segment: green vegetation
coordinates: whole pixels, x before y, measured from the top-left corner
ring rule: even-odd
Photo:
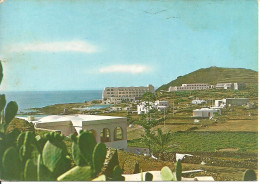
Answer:
[[[179,160],[176,162],[175,169],[176,177],[177,181],[181,181],[182,173],[182,167],[181,160]]]
[[[181,84],[194,83],[208,83],[212,85],[215,85],[216,83],[227,82],[232,82],[245,83],[248,87],[257,86],[258,76],[257,72],[249,69],[235,68],[225,68],[215,67],[212,67],[208,68],[203,68],[190,73],[186,75],[177,77],[177,79],[172,81],[167,84],[165,84],[158,88],[157,91],[163,90],[167,90],[171,86],[180,86]]]
[[[257,153],[257,138],[258,134],[255,132],[173,132],[171,141],[172,140],[169,144],[171,145],[168,150],[170,153],[171,151],[178,152],[214,152],[219,149],[230,148],[238,148],[240,152],[246,152],[251,153],[249,152]],[[140,139],[136,139],[134,140],[129,140],[128,143],[129,146],[136,146],[145,147],[145,144],[140,143]]]

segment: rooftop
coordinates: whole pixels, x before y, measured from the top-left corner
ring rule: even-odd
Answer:
[[[32,121],[37,124],[40,123],[57,122],[62,122],[71,121],[74,126],[82,126],[82,122],[94,121],[103,120],[120,119],[125,119],[125,117],[107,116],[89,115],[73,114],[75,115],[50,115],[40,118],[34,119],[37,121]],[[23,119],[25,119],[24,117]]]

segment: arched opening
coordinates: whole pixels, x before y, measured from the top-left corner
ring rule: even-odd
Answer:
[[[97,141],[97,137],[96,136],[97,134],[95,130],[92,129],[88,131],[91,132],[93,135],[96,141]]]
[[[100,134],[100,138],[102,143],[108,142],[112,141],[110,139],[110,132],[108,128],[104,128],[101,132]]]
[[[116,127],[114,130],[114,139],[115,141],[120,140],[124,139],[123,138],[123,131],[121,127]]]

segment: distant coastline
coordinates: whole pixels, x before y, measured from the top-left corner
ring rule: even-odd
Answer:
[[[83,103],[86,101],[90,101],[103,98],[102,97],[102,90],[71,90],[67,91],[1,91],[0,94],[5,94],[7,102],[10,101],[16,101],[19,107],[19,109],[18,113],[32,111],[28,109],[35,108],[39,108],[47,106],[56,104],[75,103]]]

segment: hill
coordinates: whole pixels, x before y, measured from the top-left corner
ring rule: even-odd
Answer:
[[[216,83],[227,82],[232,82],[245,83],[248,87],[251,86],[256,86],[258,83],[258,72],[255,71],[250,69],[238,68],[224,68],[218,67],[212,66],[214,67],[204,68],[200,69],[190,73],[183,76],[180,76],[176,79],[172,81],[167,84],[165,84],[158,88],[157,91],[162,90],[167,90],[171,86],[179,86],[186,83],[207,83],[212,85],[216,85]]]

